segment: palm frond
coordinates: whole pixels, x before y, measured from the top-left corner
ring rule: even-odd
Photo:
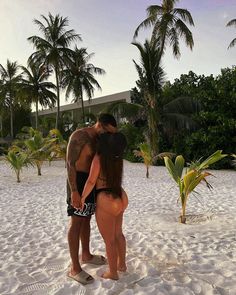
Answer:
[[[233,19],[229,21],[226,26],[236,26],[236,19]]]
[[[235,46],[236,44],[236,38],[234,38],[230,43],[228,47],[228,49],[229,49]]]

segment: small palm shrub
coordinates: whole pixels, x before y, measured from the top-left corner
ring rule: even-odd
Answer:
[[[170,158],[171,158],[175,155],[172,153],[168,152],[164,152],[159,154],[154,157],[153,158],[152,153],[150,145],[147,143],[142,143],[138,145],[139,149],[140,150],[135,150],[133,151],[135,156],[137,157],[141,157],[146,167],[146,178],[149,178],[149,169],[152,164],[158,159],[162,159],[166,156],[168,156]]]
[[[152,163],[152,159],[150,146],[146,143],[142,143],[138,145],[140,150],[134,150],[134,154],[136,157],[140,157],[142,158],[144,163],[146,167],[146,178],[149,178],[149,168]]]
[[[211,164],[212,164],[222,159],[228,155],[222,154],[222,150],[218,150],[207,158],[207,159],[201,162],[201,159],[195,162],[192,162],[186,170],[184,175],[182,175],[184,170],[185,160],[182,155],[177,156],[174,164],[171,159],[167,157],[164,158],[165,165],[171,176],[177,184],[179,189],[179,199],[181,200],[181,204],[182,208],[181,207],[180,223],[186,223],[186,211],[187,201],[190,195],[203,180],[207,185],[209,189],[212,186],[207,182],[206,177],[212,174],[203,170],[207,169]]]
[[[67,142],[63,137],[58,129],[54,129],[50,130],[48,135],[46,139],[46,147],[48,151],[48,156],[49,164],[52,160],[57,159],[63,159],[65,162],[66,160]]]
[[[41,169],[43,162],[47,159],[48,155],[48,151],[46,143],[46,139],[43,136],[41,132],[32,128],[30,128],[30,138],[26,139],[24,142],[26,148],[26,152],[28,155],[33,164],[35,164],[37,168],[38,175],[41,175]]]
[[[26,167],[31,164],[32,166],[32,163],[29,158],[27,153],[24,152],[24,151],[17,147],[12,147],[8,152],[4,159],[10,165],[11,169],[13,169],[16,174],[18,184],[20,181],[20,172],[22,171],[23,167]]]

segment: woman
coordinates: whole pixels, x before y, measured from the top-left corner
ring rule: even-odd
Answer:
[[[85,200],[95,185],[97,198],[96,205],[96,219],[99,230],[104,240],[106,246],[106,250],[109,267],[109,270],[102,275],[103,278],[108,279],[119,280],[118,271],[126,271],[126,264],[125,260],[126,250],[126,242],[122,230],[122,224],[123,214],[128,205],[128,199],[126,193],[121,187],[123,167],[123,154],[127,143],[124,134],[117,132],[119,133],[105,133],[101,135],[98,141],[97,152],[92,162],[89,177],[84,187],[81,199],[81,210],[85,205]]]

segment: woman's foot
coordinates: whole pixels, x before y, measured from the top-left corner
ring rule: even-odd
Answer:
[[[82,263],[87,263],[97,265],[103,265],[107,263],[106,258],[104,256],[100,255],[90,255],[90,257],[89,258],[83,259],[83,256],[82,259]]]
[[[117,274],[112,274],[112,273],[108,271],[102,274],[102,278],[107,279],[118,280],[119,278],[118,274],[116,273]]]
[[[123,266],[119,266],[118,265],[117,270],[121,272],[126,272],[127,268],[126,265],[121,265]]]

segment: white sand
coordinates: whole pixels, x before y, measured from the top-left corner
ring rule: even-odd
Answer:
[[[124,186],[129,196],[130,204],[125,214],[124,225],[124,231],[127,241],[127,258],[128,272],[117,282],[102,279],[98,276],[104,271],[104,267],[95,267],[87,265],[83,268],[97,279],[93,284],[85,287],[66,277],[66,272],[69,261],[69,255],[66,237],[67,233],[68,219],[66,215],[65,192],[65,181],[66,173],[63,162],[54,162],[50,168],[46,164],[42,170],[43,176],[37,177],[35,168],[23,169],[21,184],[16,183],[14,172],[0,161],[0,295],[13,294],[17,295],[24,294],[91,295],[116,294],[129,295],[133,294],[174,295],[188,295],[192,294],[207,295],[236,295],[236,171],[212,171],[216,178],[209,179],[214,187],[214,191],[209,191],[202,185],[199,189],[199,202],[194,196],[190,197],[187,209],[189,213],[200,214],[192,219],[190,224],[182,225],[177,222],[180,208],[176,202],[178,191],[164,167],[150,167],[150,179],[145,179],[145,168],[143,164],[137,164],[125,163],[124,180]],[[91,245],[93,253],[105,254],[104,245],[93,218],[92,224]]]

